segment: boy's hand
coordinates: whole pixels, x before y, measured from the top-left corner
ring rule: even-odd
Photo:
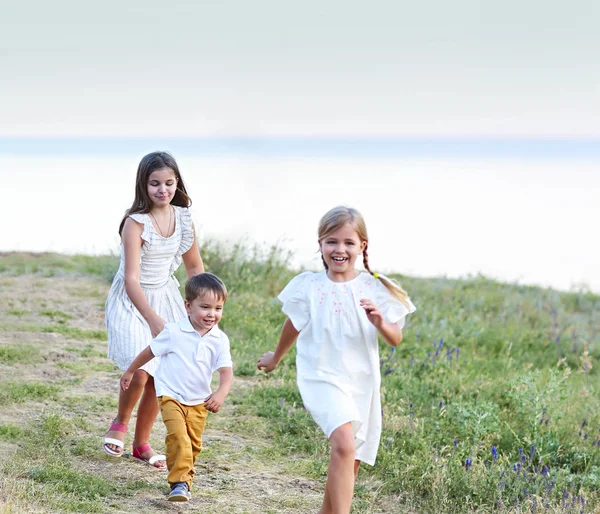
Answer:
[[[208,396],[205,400],[204,405],[207,410],[211,412],[216,413],[220,410],[225,398],[225,396],[217,390],[212,394]]]
[[[365,311],[368,319],[376,328],[380,329],[384,321],[383,316],[376,305],[372,303],[369,299],[360,299],[360,305]]]
[[[259,371],[262,370],[268,373],[272,371],[277,367],[278,363],[274,356],[274,352],[265,352],[259,359],[257,363],[257,368]]]
[[[134,374],[134,372],[128,370],[126,371],[125,371],[120,380],[120,385],[122,390],[125,391],[128,389]]]

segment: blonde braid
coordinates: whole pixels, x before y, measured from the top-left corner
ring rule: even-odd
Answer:
[[[365,246],[365,248],[363,252],[363,265],[366,270],[372,275],[374,275],[374,274],[371,270],[368,263],[368,254],[367,250],[368,246]]]
[[[326,262],[322,253],[321,252],[321,257],[325,270],[328,270],[328,266]]]
[[[366,270],[373,276],[374,276],[383,283],[385,287],[389,290],[391,294],[408,308],[409,308],[408,297],[407,293],[402,288],[397,282],[387,278],[379,274],[375,274],[369,267],[368,258],[367,247],[364,248],[363,255],[363,264]]]

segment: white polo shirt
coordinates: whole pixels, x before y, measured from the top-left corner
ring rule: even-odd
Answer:
[[[232,367],[229,338],[216,325],[206,334],[202,336],[196,331],[187,317],[177,323],[167,323],[161,333],[149,344],[153,354],[160,357],[159,365],[154,378],[157,397],[165,395],[173,398],[182,404],[191,406],[204,403],[205,399],[212,393],[210,386],[212,375],[216,370],[225,367]]]

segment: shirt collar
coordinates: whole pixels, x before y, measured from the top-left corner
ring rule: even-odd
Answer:
[[[178,323],[181,330],[185,332],[194,333],[198,334],[200,337],[204,337],[209,336],[219,337],[221,332],[217,324],[213,328],[203,336],[200,336],[189,320],[189,316],[187,316]]]

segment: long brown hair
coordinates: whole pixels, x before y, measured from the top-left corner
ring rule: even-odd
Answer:
[[[174,173],[177,181],[177,188],[171,204],[183,207],[189,207],[192,203],[187,191],[176,161],[173,156],[166,152],[153,152],[143,157],[139,164],[136,177],[135,196],[132,206],[126,212],[119,226],[119,235],[121,235],[126,219],[130,214],[139,213],[148,213],[152,209],[153,203],[148,194],[148,183],[150,175],[157,170],[165,168],[171,169]]]
[[[408,295],[397,282],[372,271],[370,268],[368,258],[368,237],[365,220],[360,212],[356,209],[343,206],[339,206],[330,210],[320,219],[318,230],[318,236],[319,242],[349,223],[356,232],[360,240],[366,244],[363,254],[363,264],[365,269],[372,275],[382,282],[392,295],[409,308]],[[322,255],[321,256],[325,269],[329,269]]]

